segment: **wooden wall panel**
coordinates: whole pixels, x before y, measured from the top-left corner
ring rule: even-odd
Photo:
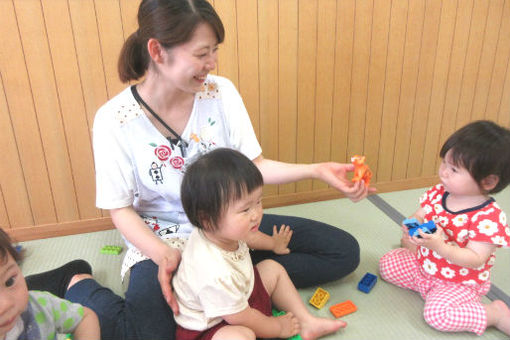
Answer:
[[[36,113],[50,181],[57,220],[62,221],[76,220],[80,218],[68,148],[60,146],[66,146],[66,133],[62,120],[62,111],[59,104],[59,95],[56,88],[54,71],[48,44],[41,4],[33,1],[25,1],[15,3],[20,34],[34,102],[34,108]]]
[[[219,51],[218,67],[213,73],[228,77],[239,89],[266,157],[283,161],[305,163],[324,161],[348,162],[353,154],[364,154],[374,173],[373,181],[380,192],[430,185],[437,180],[438,152],[444,140],[456,129],[473,119],[486,118],[510,127],[510,0],[210,0],[224,22],[226,37]],[[118,80],[117,59],[124,40],[137,29],[137,12],[140,0],[1,0],[3,48],[0,52],[0,123],[3,160],[0,164],[0,225],[20,240],[111,228],[108,212],[95,209],[95,189],[91,130],[96,109],[127,86]],[[319,181],[307,180],[296,183],[268,186],[264,190],[264,203],[269,206],[340,197],[338,193]]]

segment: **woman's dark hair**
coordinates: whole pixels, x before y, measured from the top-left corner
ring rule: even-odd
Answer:
[[[138,15],[138,30],[130,35],[123,45],[118,62],[118,71],[121,82],[125,82],[138,79],[144,75],[150,63],[150,58],[147,48],[147,43],[150,38],[155,38],[164,48],[170,48],[188,41],[199,24],[204,23],[209,24],[216,36],[218,43],[224,42],[224,28],[220,18],[209,2],[205,0],[143,0],[139,6]]]
[[[10,254],[16,262],[20,261],[22,259],[22,255],[13,247],[12,242],[9,236],[4,230],[0,228],[0,263],[6,263],[7,261],[8,255]]]
[[[468,124],[457,131],[449,137],[440,150],[440,157],[444,158],[447,152],[451,149],[451,156],[453,164],[464,167],[468,171],[480,187],[483,179],[490,175],[495,175],[499,177],[499,183],[488,193],[496,193],[504,189],[510,183],[510,130],[498,125],[492,121],[480,120]]]
[[[251,160],[239,152],[232,149],[219,148],[202,156],[188,167],[181,186],[181,199],[184,210],[192,224],[203,229],[216,230],[218,221],[231,203],[252,192],[263,185],[263,177],[259,170]],[[207,225],[205,227],[203,221],[207,221]]]

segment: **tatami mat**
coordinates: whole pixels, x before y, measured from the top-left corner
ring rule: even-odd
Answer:
[[[379,279],[369,295],[357,290],[357,284],[367,271],[378,275],[378,260],[387,251],[399,245],[400,229],[395,222],[368,200],[354,203],[346,199],[336,200],[268,209],[268,213],[292,215],[319,220],[347,230],[356,237],[361,247],[361,263],[356,271],[344,279],[320,286],[332,295],[325,307],[317,310],[307,302],[317,287],[299,290],[300,294],[312,313],[326,317],[332,317],[329,311],[331,305],[350,299],[357,305],[358,309],[355,313],[342,317],[348,324],[347,328],[325,339],[414,339],[479,339],[476,335],[468,333],[444,333],[434,330],[425,323],[422,316],[423,302],[418,294],[398,288]],[[84,258],[92,264],[96,279],[120,294],[123,290],[119,275],[122,256],[100,254],[101,247],[108,244],[124,245],[117,230],[23,242],[27,256],[21,267],[25,275],[53,268],[76,258]],[[410,215],[417,208],[417,201],[424,189],[418,189],[379,195],[405,216]],[[497,274],[494,278],[498,285],[508,293],[508,279],[510,272],[508,257],[508,250],[499,250],[497,262]],[[507,338],[500,332],[494,329],[488,329],[481,339],[502,339]],[[504,198],[496,197],[506,211],[510,213],[510,199],[506,190]]]

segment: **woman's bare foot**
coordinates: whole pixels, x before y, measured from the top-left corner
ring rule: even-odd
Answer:
[[[487,313],[487,325],[495,327],[507,335],[510,335],[510,310],[508,306],[504,302],[500,300],[496,300],[491,303],[485,306]]]
[[[312,316],[310,319],[305,322],[302,322],[301,327],[301,332],[300,334],[303,340],[314,340],[326,335],[333,333],[337,331],[341,328],[348,326],[344,321],[339,320],[335,320],[324,318],[320,318]]]

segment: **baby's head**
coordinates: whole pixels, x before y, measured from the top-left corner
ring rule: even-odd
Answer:
[[[457,166],[465,168],[470,174],[480,188],[488,187],[483,183],[486,179],[491,178],[493,184],[489,186],[490,190],[483,190],[489,193],[496,193],[504,189],[510,183],[510,130],[500,126],[493,122],[484,120],[481,120],[470,123],[458,130],[447,139],[440,151],[440,157],[444,159],[447,155],[452,163]]]
[[[25,280],[16,261],[20,260],[21,256],[12,245],[11,238],[0,228],[0,338],[3,338],[7,332],[13,328],[18,318],[26,308],[28,303],[28,292]]]
[[[231,203],[239,200],[246,195],[263,186],[263,180],[262,175],[254,163],[238,151],[225,148],[219,148],[202,156],[188,167],[181,186],[181,198],[183,207],[191,223],[199,228],[216,230],[220,219]],[[205,226],[203,221],[207,222]]]

